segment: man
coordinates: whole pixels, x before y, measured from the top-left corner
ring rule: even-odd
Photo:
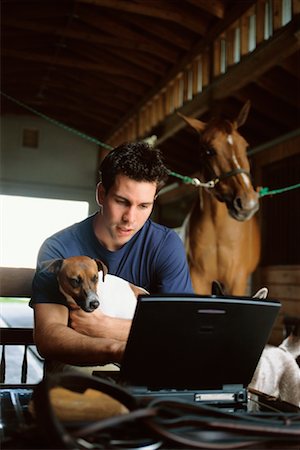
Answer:
[[[42,263],[48,260],[80,255],[84,255],[100,259],[108,266],[109,272],[145,289],[151,293],[193,293],[183,245],[175,232],[153,222],[149,218],[159,189],[167,176],[167,170],[163,163],[158,149],[153,149],[143,142],[138,142],[120,146],[109,153],[100,166],[102,180],[97,186],[96,197],[100,208],[98,212],[85,220],[57,233],[45,241],[39,252],[37,269],[33,284],[33,294],[30,305],[34,308],[35,326],[35,339],[39,352],[48,360],[55,360],[78,366],[95,365],[120,362],[122,357],[131,324],[130,320],[109,317],[101,312],[101,306],[91,314],[80,310],[68,310],[65,299],[59,291],[56,279],[53,275],[42,269]]]

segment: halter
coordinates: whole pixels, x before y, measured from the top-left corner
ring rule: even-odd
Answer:
[[[177,178],[180,178],[184,183],[191,184],[196,187],[202,187],[212,189],[221,181],[225,179],[242,173],[248,176],[251,181],[252,178],[250,172],[244,169],[240,168],[236,168],[230,171],[220,174],[218,177],[213,170],[208,164],[206,159],[206,164],[211,173],[213,173],[213,178],[207,182],[203,182],[196,178],[191,178],[188,176],[184,176],[177,173],[169,170],[168,174]],[[227,142],[231,145],[233,145],[232,135],[228,135]]]
[[[221,181],[230,177],[235,176],[242,173],[247,175],[250,179],[251,181],[251,175],[249,172],[242,168],[236,168],[230,171],[222,173],[218,176],[216,175],[214,171],[207,162],[207,158],[206,161],[206,166],[207,164],[209,170],[213,175],[213,179],[205,183],[201,183],[199,186],[211,188],[213,188]],[[233,139],[231,134],[230,133],[227,137],[227,141],[232,147],[233,143]]]
[[[216,176],[212,181],[211,179],[208,183],[213,187],[221,181],[227,178],[243,173],[246,174],[251,180],[251,174],[247,171],[245,169],[239,168],[237,168],[230,171],[223,173],[222,173],[218,176]]]

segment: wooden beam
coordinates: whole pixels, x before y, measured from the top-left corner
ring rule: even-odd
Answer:
[[[129,110],[125,117],[121,119],[119,123],[111,130],[109,135],[106,136],[108,141],[118,129],[122,128],[123,124],[133,116],[138,114],[139,110],[144,107],[147,102],[152,100],[153,97],[165,89],[169,82],[175,78],[180,72],[184,71],[188,64],[192,61],[199,55],[202,54],[204,58],[202,58],[205,69],[208,68],[207,61],[208,56],[207,51],[212,41],[243,15],[257,0],[247,0],[247,2],[239,2],[231,8],[222,21],[218,21],[216,25],[212,27],[208,33],[202,38],[191,48],[190,52],[183,57],[178,64],[174,65],[171,69],[152,90],[151,89],[132,110]],[[205,70],[203,74],[203,87],[207,85],[209,81],[208,78],[208,72]]]
[[[226,73],[219,77],[202,92],[185,105],[180,110],[184,115],[197,117],[209,110],[212,101],[224,99],[253,81],[257,79],[274,65],[278,64],[290,54],[294,53],[299,49],[300,21],[300,16],[298,16],[286,26],[275,33],[272,38],[265,42],[250,54],[244,57],[240,63],[228,69]],[[163,142],[186,125],[175,113],[172,116],[168,117],[160,127],[160,134],[158,140],[158,144]]]
[[[158,54],[168,61],[172,63],[176,61],[177,55],[172,49],[152,41],[148,38],[137,33],[134,33],[126,29],[126,36],[124,35],[125,31],[125,27],[118,26],[123,36],[122,40],[117,36],[112,36],[111,32],[116,29],[116,23],[113,25],[111,21],[100,24],[96,17],[87,12],[84,14],[85,19],[91,27],[101,28],[103,34],[89,29],[85,31],[77,27],[69,28],[62,28],[40,23],[29,21],[10,19],[5,19],[5,26],[13,28],[46,34],[53,36],[53,33],[57,38],[62,37],[81,41],[87,44],[92,43],[107,47],[122,48],[144,52],[154,55]]]
[[[143,51],[146,51],[156,56],[158,55],[162,58],[172,63],[177,62],[177,52],[171,47],[144,35],[143,36],[139,33],[132,29],[132,27],[123,25],[108,14],[102,14],[102,19],[100,22],[97,15],[93,14],[91,10],[84,7],[78,8],[78,18],[93,29],[98,30],[98,34],[102,33],[102,34],[110,36],[115,34],[114,38],[120,45],[123,40],[131,41],[136,45],[133,48],[140,50],[140,46],[143,46]]]
[[[11,49],[9,50],[5,49],[1,52],[3,56],[17,59],[27,61],[37,61],[41,63],[47,64],[54,67],[59,66],[72,69],[77,69],[85,71],[91,71],[126,77],[133,79],[137,82],[141,82],[140,74],[138,74],[131,70],[129,66],[126,68],[119,65],[117,60],[115,65],[109,65],[100,60],[98,63],[92,63],[85,61],[77,61],[73,59],[66,57],[58,56],[60,57],[51,56],[35,53],[28,53],[16,50]]]
[[[80,42],[72,49],[73,55],[79,54],[77,55],[84,61],[88,57],[91,63],[95,62],[97,65],[100,60],[102,66],[103,64],[109,68],[113,68],[117,65],[126,77],[126,74],[131,73],[131,78],[135,80],[142,85],[148,88],[148,87],[153,85],[157,79],[157,75],[147,70],[145,70],[145,66],[141,67],[137,64],[134,64],[126,60],[126,58],[121,53],[118,59],[108,51],[99,47],[94,46],[91,48],[85,44]]]
[[[276,96],[276,92],[269,93],[258,86],[250,84],[239,90],[238,97],[241,101],[245,102],[249,99],[253,99],[253,105],[255,105],[255,109],[261,113],[262,115],[267,117],[276,123],[278,123],[278,127],[281,124],[287,127],[287,129],[291,128],[297,128],[299,121],[297,115],[297,109],[292,107],[288,104],[281,100]]]
[[[78,3],[83,3],[113,9],[120,11],[124,11],[135,14],[138,14],[168,21],[174,22],[201,35],[205,34],[207,28],[207,24],[205,20],[181,10],[173,3],[171,8],[169,2],[157,1],[155,3],[144,0],[139,3],[135,1],[125,0],[77,0]]]
[[[133,24],[137,27],[144,31],[148,35],[152,35],[184,50],[190,50],[190,40],[188,36],[183,33],[178,33],[178,31],[167,27],[163,24],[157,21],[153,21],[151,18],[140,16],[126,14],[122,15],[120,13],[121,18],[128,22]]]
[[[161,61],[157,58],[153,59],[150,55],[146,55],[142,53],[139,56],[134,50],[129,50],[125,52],[123,49],[114,47],[115,48],[109,48],[106,53],[109,53],[125,60],[136,66],[143,68],[145,74],[145,67],[147,68],[147,72],[150,72],[160,76],[166,71],[167,64]]]
[[[256,82],[257,85],[261,87],[275,97],[281,99],[291,106],[295,108],[299,108],[299,102],[298,95],[295,95],[299,88],[299,82],[297,78],[285,72],[278,67],[271,70],[273,71],[268,71],[266,75],[261,76]],[[282,110],[280,114],[283,114]],[[281,87],[284,86],[284,88]]]
[[[224,18],[224,14],[225,8],[223,2],[220,0],[209,0],[211,1],[203,0],[187,0],[187,2],[209,13],[210,14],[222,19]]]

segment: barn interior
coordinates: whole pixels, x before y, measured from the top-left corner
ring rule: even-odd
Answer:
[[[100,162],[110,149],[125,141],[138,140],[155,136],[169,170],[183,176],[194,177],[198,175],[197,138],[176,112],[207,121],[213,116],[221,115],[234,120],[246,101],[250,100],[251,108],[246,122],[240,131],[249,144],[248,152],[254,185],[276,190],[299,186],[300,160],[299,113],[300,73],[299,66],[300,6],[298,0],[215,0],[210,2],[203,0],[3,0],[1,19],[1,121],[2,125],[1,164],[2,194],[90,201],[90,213],[95,209],[94,189],[99,177],[98,171]],[[262,251],[259,265],[253,277],[253,290],[267,284],[271,296],[284,302],[283,314],[299,315],[300,282],[299,235],[300,222],[299,189],[295,188],[260,198],[259,220],[262,239]],[[170,227],[179,227],[197,196],[197,188],[171,175],[159,198],[154,211],[154,219]],[[273,336],[274,343],[281,340],[282,326],[279,321]]]

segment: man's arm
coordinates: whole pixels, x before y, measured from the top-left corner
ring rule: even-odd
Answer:
[[[114,362],[121,362],[122,357],[125,347],[125,340],[119,340],[108,337],[92,337],[81,334],[71,328],[68,327],[68,310],[65,306],[57,304],[48,304],[37,304],[34,306],[35,328],[34,334],[37,347],[41,355],[47,359],[51,359],[61,361],[68,364],[79,365],[99,365]]]
[[[127,341],[131,324],[131,320],[126,319],[114,318],[106,315],[101,312],[101,307],[90,313],[85,312],[81,309],[77,308],[70,311],[70,326],[79,333],[94,337]]]

